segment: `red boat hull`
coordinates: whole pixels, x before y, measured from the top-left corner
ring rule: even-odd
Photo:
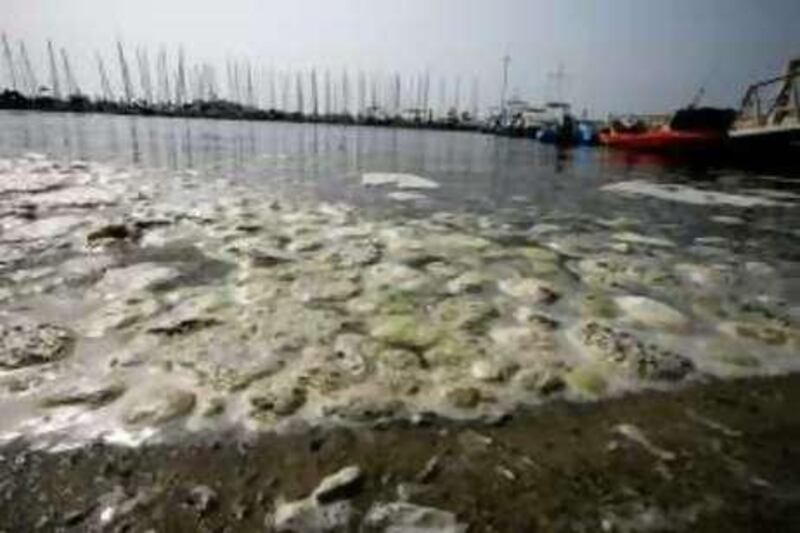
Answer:
[[[661,129],[637,133],[617,132],[604,132],[599,135],[602,143],[609,146],[633,150],[654,151],[674,151],[703,149],[717,147],[724,137],[718,132],[682,131],[667,129]]]

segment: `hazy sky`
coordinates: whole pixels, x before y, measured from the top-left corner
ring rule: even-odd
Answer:
[[[172,54],[182,44],[189,60],[213,61],[222,72],[226,56],[278,68],[329,68],[385,72],[398,71],[407,76],[427,70],[431,73],[431,99],[437,101],[442,77],[447,78],[447,93],[452,95],[456,74],[462,77],[461,102],[469,101],[473,77],[479,77],[481,102],[484,107],[499,100],[502,55],[512,56],[510,88],[535,102],[554,96],[553,72],[564,64],[564,94],[579,108],[588,107],[596,116],[611,111],[666,111],[688,103],[701,85],[707,88],[707,103],[736,106],[747,83],[779,73],[788,57],[800,55],[800,0],[246,0],[0,0],[0,30],[5,31],[15,48],[17,39],[25,40],[42,79],[47,37],[69,51],[81,84],[94,90],[98,83],[93,55],[96,49],[104,55],[118,88],[118,73],[113,46],[118,37],[130,51],[131,60],[134,46],[148,46],[153,64],[158,47],[165,44]]]

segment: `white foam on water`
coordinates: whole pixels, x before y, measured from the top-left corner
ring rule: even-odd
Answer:
[[[409,202],[426,200],[428,198],[424,194],[409,192],[398,191],[387,194],[387,197],[393,200],[403,202]]]
[[[401,189],[435,189],[439,188],[439,184],[433,180],[412,174],[398,173],[365,173],[362,177],[362,185],[367,186],[376,186],[393,185]]]
[[[793,204],[773,198],[768,198],[761,195],[749,195],[728,193],[698,189],[679,184],[664,184],[654,183],[636,180],[605,185],[599,190],[637,196],[647,196],[668,201],[678,202],[696,205],[726,205],[743,208],[762,206],[789,206]]]

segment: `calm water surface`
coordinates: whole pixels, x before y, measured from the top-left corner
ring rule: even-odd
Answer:
[[[744,209],[721,205],[698,206],[647,198],[632,199],[598,190],[606,184],[631,180],[687,184],[707,190],[750,194],[753,190],[796,203],[800,194],[800,167],[757,172],[714,166],[669,164],[651,156],[633,155],[596,148],[578,148],[562,151],[524,139],[508,139],[467,132],[448,132],[304,124],[54,113],[0,112],[0,156],[12,156],[31,151],[42,152],[56,158],[94,160],[136,167],[168,177],[177,171],[194,170],[199,180],[227,177],[251,185],[311,198],[352,203],[379,212],[390,209],[410,213],[445,210],[469,210],[536,221],[542,215],[611,219],[623,216],[657,228],[678,240],[723,233],[725,238],[746,242],[756,238],[769,247],[785,249],[787,244],[796,242],[800,216],[793,205]],[[416,174],[439,182],[442,188],[426,194],[429,198],[410,207],[387,198],[385,189],[364,189],[359,180],[365,172],[399,172]],[[709,219],[719,215],[744,217],[748,225],[725,228]]]

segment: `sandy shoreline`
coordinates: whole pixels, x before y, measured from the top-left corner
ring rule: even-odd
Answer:
[[[374,428],[313,430],[282,436],[264,435],[243,441],[222,435],[170,445],[127,449],[100,444],[58,454],[32,452],[22,447],[5,447],[0,464],[0,510],[6,530],[219,531],[264,531],[282,502],[307,497],[324,478],[351,464],[362,470],[363,482],[340,499],[352,508],[347,530],[358,531],[365,514],[378,503],[401,501],[451,514],[458,524],[469,525],[469,531],[717,531],[790,531],[800,518],[800,476],[796,467],[800,458],[800,415],[795,407],[800,400],[800,376],[711,383],[668,393],[649,393],[589,404],[554,402],[492,425],[438,421],[418,424],[396,423]]]

